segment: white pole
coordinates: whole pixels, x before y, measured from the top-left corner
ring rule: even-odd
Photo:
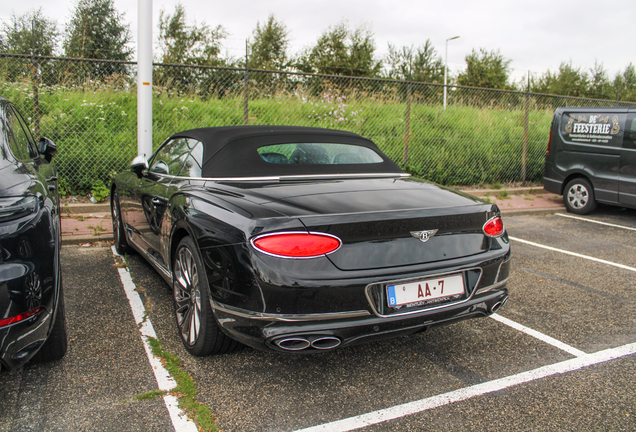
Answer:
[[[153,72],[152,41],[152,0],[138,0],[138,41],[137,90],[138,150],[138,155],[144,154],[148,158],[152,153],[152,76]]]
[[[445,40],[447,41],[446,42],[445,58],[444,75],[444,93],[443,108],[446,109],[447,101],[447,68],[448,46],[448,42],[449,40],[453,40],[458,38],[461,36],[456,36]]]

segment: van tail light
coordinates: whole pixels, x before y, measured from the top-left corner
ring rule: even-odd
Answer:
[[[339,249],[342,243],[341,240],[334,236],[322,233],[286,232],[263,235],[251,240],[252,245],[259,251],[269,255],[284,258],[294,258],[298,259],[313,258],[332,253]]]
[[[549,138],[546,153],[546,155],[549,155],[550,153],[552,137],[552,129],[550,129],[549,134]]]
[[[29,311],[12,317],[6,318],[0,320],[0,327],[2,327],[10,325],[27,319],[39,313],[45,309],[41,306]]]
[[[505,231],[504,225],[501,217],[497,216],[490,219],[484,224],[483,229],[484,233],[489,237],[500,237]]]

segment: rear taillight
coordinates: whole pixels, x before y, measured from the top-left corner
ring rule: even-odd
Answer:
[[[487,236],[492,237],[497,237],[502,236],[505,230],[503,222],[501,217],[497,216],[490,219],[485,223],[483,227],[483,231]]]
[[[12,317],[6,318],[0,320],[0,327],[2,327],[10,325],[27,319],[39,313],[45,309],[41,305],[40,307],[18,315]]]
[[[550,129],[549,134],[549,138],[546,153],[546,155],[549,155],[550,153],[552,137],[552,129]]]
[[[311,258],[320,256],[335,252],[341,245],[341,241],[336,237],[328,234],[320,233],[287,232],[281,233],[267,234],[256,238],[251,241],[252,245],[258,250],[266,254],[278,257],[287,258]]]

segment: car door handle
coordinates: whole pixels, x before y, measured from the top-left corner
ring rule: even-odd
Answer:
[[[58,181],[58,177],[57,176],[53,176],[49,178],[45,181],[50,182],[54,182]]]
[[[54,185],[48,185],[48,190],[50,191],[54,191],[58,188]]]
[[[160,205],[164,204],[164,201],[158,198],[153,198],[152,201],[153,204],[156,205]]]

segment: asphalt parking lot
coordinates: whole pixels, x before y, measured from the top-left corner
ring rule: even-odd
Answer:
[[[253,431],[338,431],[577,430],[636,430],[636,211],[603,206],[591,216],[576,218],[555,214],[517,216],[504,218],[513,246],[513,268],[509,281],[510,299],[496,317],[461,322],[421,334],[315,355],[294,356],[261,352],[246,348],[229,355],[195,358],[186,354],[177,335],[168,286],[140,256],[132,255],[128,260],[135,293],[139,294],[146,312],[138,327],[110,247],[64,247],[62,254],[70,343],[68,355],[59,362],[0,373],[0,431],[104,430],[165,431],[188,429],[171,417],[163,399],[137,401],[133,396],[157,389],[157,366],[150,364],[138,329],[150,322],[165,349],[177,355],[198,386],[198,401],[213,409],[220,429],[226,432]]]

